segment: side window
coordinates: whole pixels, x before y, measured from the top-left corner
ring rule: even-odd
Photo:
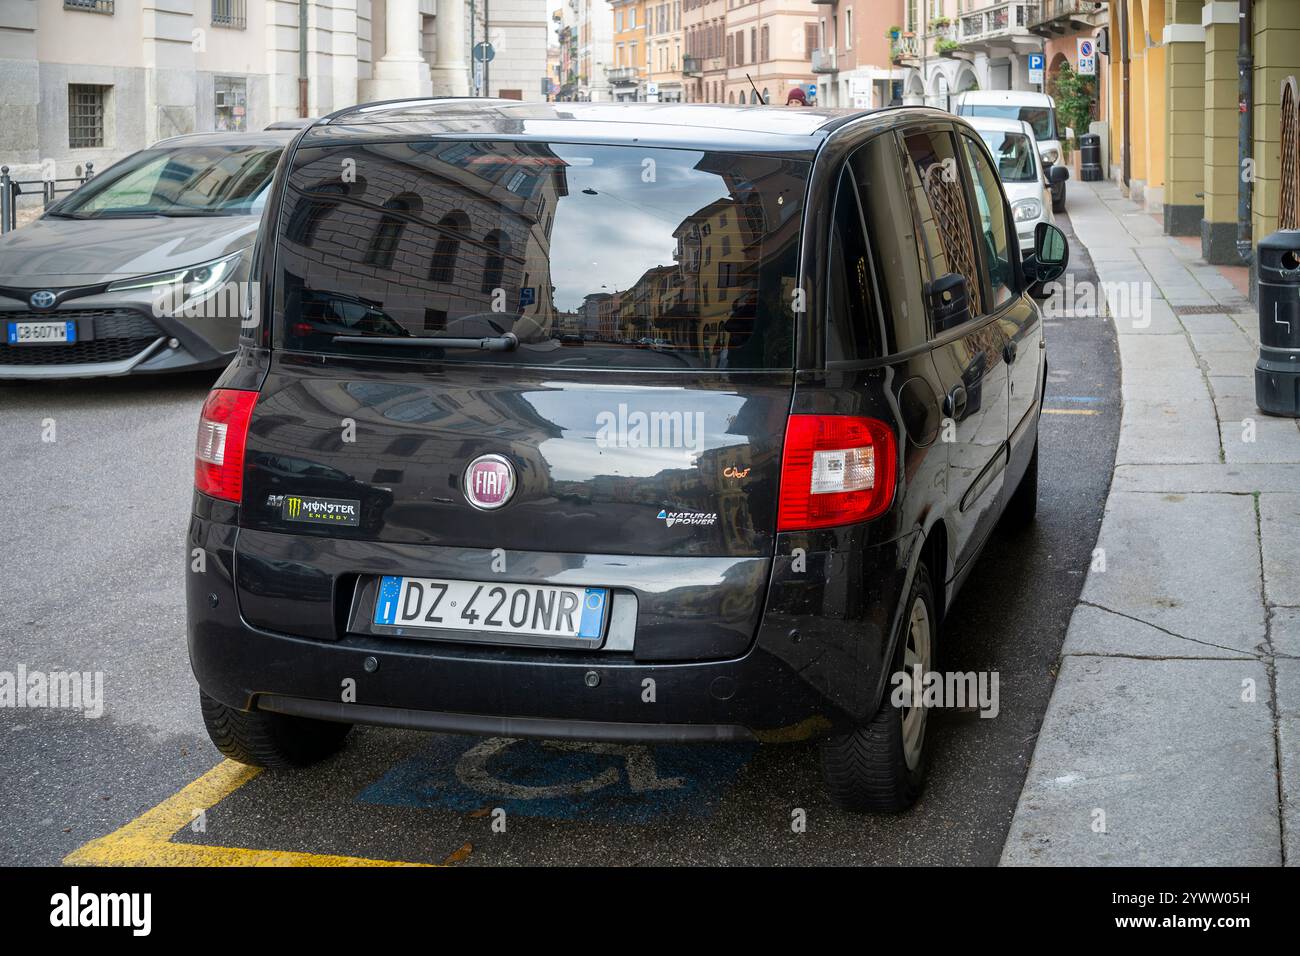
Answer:
[[[961,135],[961,139],[972,173],[973,194],[977,208],[976,220],[981,232],[981,254],[984,262],[992,301],[986,311],[992,311],[1014,297],[1015,273],[1003,192],[998,178],[979,145],[969,136]]]
[[[885,316],[886,351],[894,353],[925,344],[928,338],[928,322],[922,298],[922,261],[918,254],[918,240],[908,199],[903,187],[899,155],[894,135],[877,136],[854,152],[849,163],[861,206],[867,234],[875,261],[881,312]]]
[[[882,352],[877,308],[870,256],[863,232],[861,212],[849,168],[845,167],[836,194],[829,255],[828,286],[829,315],[827,325],[826,356],[828,361],[855,360],[878,357]]]
[[[966,277],[972,313],[977,315],[985,312],[979,266],[971,230],[971,217],[962,181],[963,177],[952,132],[936,131],[904,133],[903,137],[906,185],[913,199],[914,208],[930,269],[929,279],[933,280],[951,272]]]

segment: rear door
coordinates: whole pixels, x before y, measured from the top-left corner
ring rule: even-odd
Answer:
[[[300,150],[292,162],[277,239],[272,363],[250,427],[241,524],[241,607],[254,623],[295,633],[309,629],[287,594],[313,580],[319,594],[329,587],[335,618],[352,613],[348,603],[384,574],[560,582],[624,589],[637,599],[637,656],[716,656],[744,651],[757,623],[773,549],[780,455],[792,390],[794,285],[806,164],[782,159],[687,150],[524,142],[425,141]],[[514,491],[500,508],[471,503],[466,469],[484,456],[499,456],[514,474]],[[321,522],[291,513],[290,498],[343,505],[347,519]],[[501,341],[508,332],[519,344],[509,352],[443,347],[440,339]]]
[[[955,532],[954,571],[960,574],[995,525],[1005,476],[1009,380],[1004,354],[1008,339],[998,317],[1003,295],[998,291],[990,293],[976,244],[978,234],[972,210],[966,167],[951,125],[934,124],[900,131],[904,167],[922,253],[931,281],[953,272],[966,278],[971,301],[972,320],[957,328],[934,336],[932,355],[941,384],[944,404],[940,440],[949,444],[948,517]]]

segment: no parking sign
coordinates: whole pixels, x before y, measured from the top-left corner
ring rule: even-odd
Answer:
[[[1096,51],[1095,40],[1091,38],[1078,38],[1077,72],[1082,75],[1096,75]]]

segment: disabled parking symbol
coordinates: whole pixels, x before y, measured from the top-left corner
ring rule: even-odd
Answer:
[[[509,814],[558,819],[582,819],[600,822],[641,823],[676,817],[700,818],[713,815],[723,794],[756,749],[754,744],[721,744],[705,746],[665,745],[656,746],[497,737],[484,739],[459,736],[437,737],[425,751],[398,764],[359,795],[360,802],[380,805],[446,809],[466,813],[488,805],[504,807]]]

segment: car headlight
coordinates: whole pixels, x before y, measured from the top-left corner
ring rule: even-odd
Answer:
[[[1041,155],[1044,162],[1049,165],[1055,165],[1059,160],[1060,154],[1058,149],[1050,148],[1041,152]]]
[[[237,252],[225,257],[182,269],[117,281],[108,285],[108,291],[118,291],[138,289],[161,289],[167,287],[178,287],[181,301],[191,301],[203,297],[229,280],[238,266],[242,252]]]
[[[1013,213],[1015,222],[1027,222],[1039,219],[1042,215],[1042,205],[1038,199],[1024,199],[1013,203]]]

